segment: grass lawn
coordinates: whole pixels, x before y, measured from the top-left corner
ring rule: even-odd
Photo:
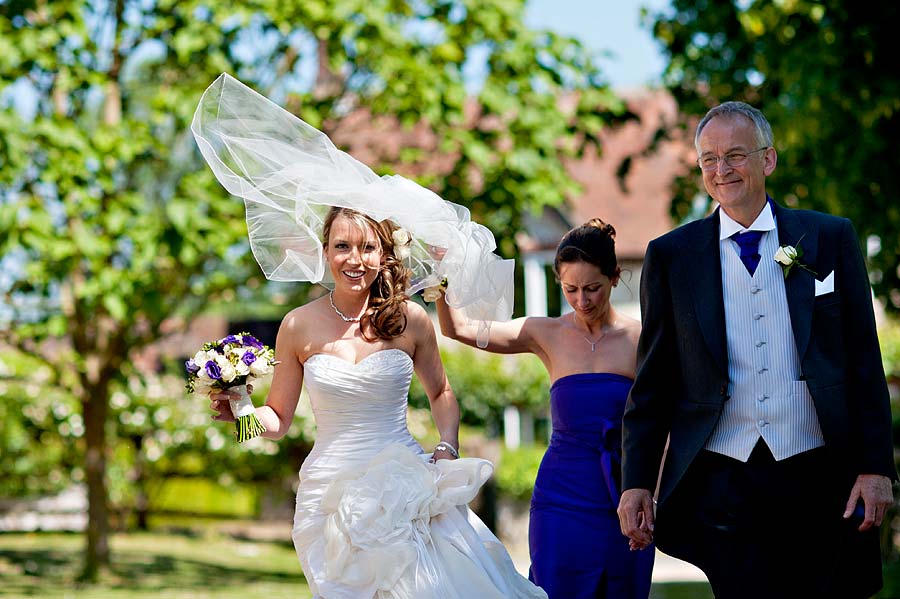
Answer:
[[[80,585],[75,582],[80,568],[84,542],[82,534],[38,534],[0,533],[0,597],[54,599],[246,599],[254,597],[304,599],[311,597],[292,546],[288,543],[245,541],[210,532],[198,534],[131,533],[114,535],[111,542],[113,562],[112,573],[97,585]]]
[[[59,599],[243,599],[258,597],[269,599],[311,599],[311,594],[303,577],[293,548],[289,542],[237,540],[211,526],[178,533],[130,533],[113,535],[112,542],[113,565],[111,574],[97,585],[81,585],[76,582],[83,549],[83,536],[79,534],[33,533],[0,533],[0,597]],[[713,599],[707,583],[654,583],[650,599]],[[900,597],[900,562],[885,565],[885,588],[875,599]]]
[[[670,583],[654,583],[651,588],[650,599],[714,599],[712,592],[708,583],[702,582],[674,582]]]

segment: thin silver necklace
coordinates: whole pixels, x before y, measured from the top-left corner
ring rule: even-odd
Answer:
[[[582,335],[582,337],[585,341],[591,345],[591,353],[595,352],[596,344],[600,342],[607,334],[609,330],[604,331],[601,325],[601,335],[597,339],[593,341],[586,336]],[[611,327],[614,325],[610,325],[610,329]]]
[[[349,317],[345,315],[338,309],[333,300],[333,290],[329,294],[329,298],[331,306],[335,312],[342,320],[346,322],[359,323],[362,317]]]
[[[595,352],[595,350],[596,344],[606,336],[606,332],[603,332],[597,339],[593,341],[591,340],[587,337],[582,335],[582,337],[585,341],[591,345],[591,352]]]

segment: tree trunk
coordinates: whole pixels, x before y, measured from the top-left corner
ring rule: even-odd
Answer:
[[[105,431],[108,409],[108,382],[97,385],[83,385],[83,392],[87,396],[82,399],[85,427],[86,452],[85,459],[85,472],[88,490],[88,521],[86,535],[86,552],[82,580],[97,580],[102,570],[107,569],[110,564],[108,492],[106,482],[106,459],[107,445]]]
[[[148,531],[149,500],[147,491],[146,468],[143,446],[144,437],[139,434],[135,434],[131,438],[135,450],[134,465],[132,472],[132,481],[135,486],[135,506],[136,528],[141,531]]]

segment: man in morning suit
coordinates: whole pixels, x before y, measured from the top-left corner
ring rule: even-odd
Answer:
[[[893,459],[890,404],[876,332],[870,287],[858,239],[849,220],[816,212],[784,208],[767,195],[764,182],[778,163],[771,128],[760,111],[742,102],[728,102],[712,108],[697,126],[695,143],[705,188],[719,206],[709,217],[685,225],[649,243],[641,279],[642,332],[638,350],[638,369],[623,420],[623,492],[618,509],[622,530],[636,550],[654,541],[662,551],[696,565],[706,573],[717,598],[868,598],[882,586],[878,528],[892,502],[892,481],[898,478]]]

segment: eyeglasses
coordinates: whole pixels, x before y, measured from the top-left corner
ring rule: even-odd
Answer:
[[[697,162],[701,169],[705,171],[713,171],[717,169],[721,159],[728,167],[738,167],[744,165],[751,154],[767,150],[768,146],[748,152],[731,152],[719,158],[719,157],[711,154],[700,157]]]

